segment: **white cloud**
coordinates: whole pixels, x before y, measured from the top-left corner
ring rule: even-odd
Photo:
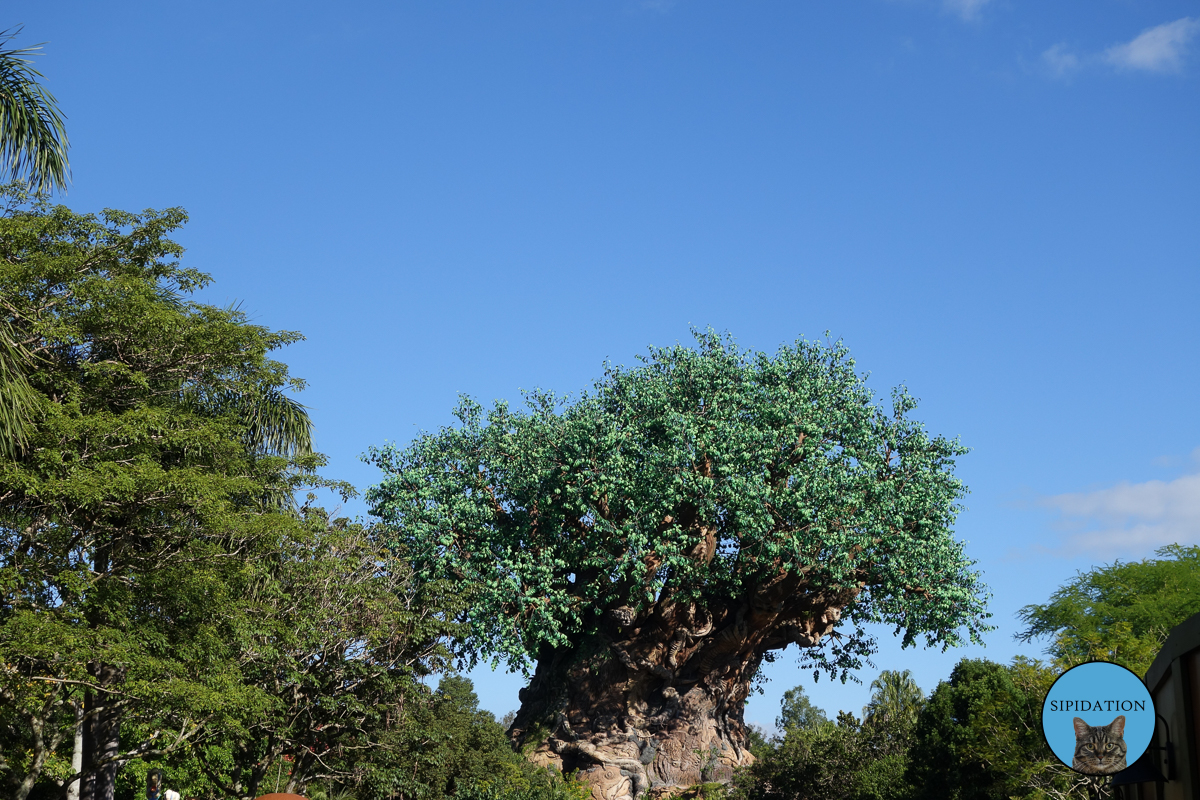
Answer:
[[[1042,60],[1048,70],[1054,77],[1063,78],[1075,72],[1080,66],[1080,59],[1062,42],[1049,48],[1042,53]]]
[[[1113,46],[1107,49],[1104,56],[1105,60],[1120,68],[1164,72],[1177,72],[1181,68],[1183,55],[1186,45],[1200,27],[1200,20],[1186,17],[1144,31],[1130,42]]]
[[[946,10],[956,14],[966,21],[972,21],[978,19],[982,8],[991,0],[943,0],[943,5]]]
[[[1107,555],[1134,552],[1144,554],[1162,545],[1177,542],[1185,544],[1200,544],[1200,474],[1191,474],[1169,481],[1154,480],[1141,483],[1124,482],[1112,487],[1090,492],[1063,494],[1041,499],[1041,505],[1056,510],[1060,516],[1059,527],[1069,532],[1061,552],[1067,554],[1087,551]]]

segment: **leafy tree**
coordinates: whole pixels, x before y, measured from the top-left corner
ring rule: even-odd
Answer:
[[[1099,787],[1099,782],[1080,775],[1063,766],[1050,751],[1042,735],[1040,724],[1041,705],[1058,672],[1033,661],[1017,658],[1010,667],[985,660],[962,659],[954,669],[948,681],[940,683],[921,712],[916,725],[908,777],[919,800],[985,800],[1089,798]]]
[[[771,739],[766,730],[762,726],[755,724],[746,725],[747,747],[756,759],[761,759],[772,750],[772,746]]]
[[[914,785],[920,788],[919,797],[943,800],[986,800],[1004,798],[1004,776],[993,770],[979,756],[977,746],[979,710],[984,705],[999,707],[1017,694],[1003,665],[983,660],[962,659],[954,669],[948,682],[941,682],[931,695],[917,722],[910,776]]]
[[[454,627],[445,621],[463,601],[461,594],[437,583],[414,588],[406,564],[380,543],[375,529],[341,519],[331,521],[323,510],[305,510],[302,534],[285,539],[277,550],[245,567],[238,592],[252,607],[239,628],[221,633],[235,644],[240,677],[249,696],[259,698],[258,704],[229,708],[220,723],[193,737],[190,754],[213,785],[230,798],[255,797],[266,789],[299,792],[312,780],[335,781],[348,787],[362,784],[388,747],[389,730],[406,725],[405,711],[424,694],[418,679],[448,666],[451,655],[442,643]]]
[[[1172,544],[1155,551],[1158,558],[1132,562],[1119,561],[1081,573],[1053,593],[1048,603],[1024,606],[1017,616],[1029,626],[1017,636],[1018,640],[1050,639],[1047,652],[1061,669],[1091,660],[1105,660],[1124,665],[1140,675],[1144,675],[1171,629],[1200,610],[1200,547]]]
[[[977,732],[967,748],[970,756],[1006,778],[1006,798],[1027,798],[1039,800],[1059,800],[1107,797],[1111,792],[1106,779],[1083,776],[1069,769],[1054,756],[1043,738],[1040,721],[1044,700],[1060,671],[1035,660],[1018,657],[1005,668],[1014,691],[996,693],[978,706],[974,726]]]
[[[783,739],[751,766],[739,771],[734,780],[732,795],[736,800],[901,800],[907,797],[909,789],[904,779],[909,730],[893,723],[863,724],[848,712],[840,712],[836,723],[811,726],[793,726],[788,728]]]
[[[408,682],[401,701],[381,708],[379,724],[371,732],[372,748],[363,749],[316,746],[324,763],[333,766],[341,777],[314,779],[305,786],[298,780],[295,787],[312,800],[586,800],[591,796],[588,787],[556,772],[536,766],[511,749],[503,730],[489,713],[481,710],[470,680],[447,673],[434,691],[422,682]],[[168,786],[188,795],[211,798],[229,794],[204,775],[193,756],[178,753],[160,763],[136,762],[124,770],[119,780],[118,800],[137,800],[144,792],[145,771],[151,766],[166,767]],[[279,761],[267,773],[258,792],[268,792],[288,788],[292,761]],[[316,704],[336,705],[336,699],[321,697]],[[237,758],[236,746],[227,748],[231,757]],[[226,776],[219,776],[218,784],[228,783]]]
[[[966,451],[956,442],[930,435],[908,416],[916,401],[900,390],[888,412],[876,405],[843,345],[797,342],[774,355],[747,353],[711,331],[696,334],[699,348],[653,348],[638,369],[610,367],[593,392],[570,402],[534,391],[524,413],[499,402],[490,412],[465,398],[456,411],[459,425],[421,436],[409,446],[372,449],[368,457],[387,474],[367,497],[424,579],[451,579],[477,588],[466,618],[469,649],[524,669],[537,664],[511,733],[518,745],[532,747],[536,758],[584,775],[618,796],[638,795],[654,784],[683,787],[750,761],[741,711],[759,664],[793,643],[800,646],[809,664],[845,678],[874,647],[862,623],[887,621],[903,631],[904,642],[949,645],[976,639],[984,626],[984,590],[951,529],[965,487],[952,474],[955,458]]]
[[[190,741],[191,747],[126,768],[122,781],[128,800],[138,798],[146,767],[163,766],[172,778],[171,786],[185,793],[211,797],[249,798],[274,790],[342,796],[349,800],[460,797],[479,788],[534,800],[574,800],[562,778],[546,774],[516,755],[491,715],[480,710],[469,680],[447,675],[434,693],[419,678],[447,666],[450,655],[442,643],[453,626],[445,621],[466,598],[452,587],[436,585],[413,586],[403,560],[380,544],[375,528],[329,518],[323,511],[304,509],[304,527],[281,542],[279,549],[247,561],[226,589],[245,601],[248,610],[214,635],[230,644],[239,667],[241,701],[226,706]]]
[[[911,726],[915,723],[925,699],[924,694],[913,678],[910,670],[897,671],[893,670],[884,670],[871,684],[872,695],[869,703],[864,709],[864,719],[873,723],[896,722]]]
[[[312,472],[324,462],[305,445],[302,420],[271,434],[265,424],[283,391],[302,387],[268,353],[300,337],[250,325],[239,311],[188,302],[182,298],[208,281],[207,275],[177,265],[180,248],[166,237],[186,219],[182,211],[79,215],[10,189],[11,207],[0,220],[0,294],[5,327],[28,355],[26,381],[35,401],[22,449],[0,465],[0,728],[12,737],[6,776],[19,798],[30,792],[40,773],[74,737],[51,735],[71,722],[83,726],[82,800],[112,800],[116,770],[134,758],[160,756],[185,746],[221,708],[246,700],[227,643],[211,635],[210,619],[245,613],[244,604],[224,590],[236,577],[238,558],[270,549],[282,534],[299,524],[295,514],[281,513],[279,499],[304,486],[331,485]],[[124,731],[146,731],[137,742],[121,736]]]
[[[793,728],[813,728],[829,722],[823,710],[813,705],[807,696],[802,686],[797,686],[792,689],[785,691],[781,701],[781,713],[775,722],[776,727],[780,730],[785,732]]]
[[[452,797],[462,800],[585,800],[591,796],[588,788],[555,772],[534,765],[510,748],[505,732],[490,713],[479,709],[477,696],[469,679],[452,674],[442,677],[436,691],[415,693],[406,704],[402,721],[379,739],[383,748],[373,752],[359,797],[401,800],[441,800]]]

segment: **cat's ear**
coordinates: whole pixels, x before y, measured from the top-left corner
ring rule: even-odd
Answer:
[[[1076,716],[1073,720],[1074,727],[1077,738],[1082,738],[1088,735],[1090,727],[1084,720]]]
[[[1111,735],[1115,735],[1117,737],[1122,737],[1126,719],[1124,715],[1119,715],[1108,727]]]

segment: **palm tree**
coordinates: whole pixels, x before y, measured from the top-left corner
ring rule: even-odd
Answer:
[[[916,683],[910,670],[897,671],[885,669],[871,684],[872,695],[869,703],[864,709],[864,721],[877,724],[888,723],[913,724],[925,701],[924,693]]]
[[[43,76],[33,67],[31,58],[41,48],[41,44],[23,48],[0,48],[0,163],[13,180],[27,180],[34,191],[65,189],[69,174],[67,155],[68,142],[63,119],[54,97],[36,81]],[[10,42],[22,31],[19,27],[13,31],[0,31],[0,43]]]
[[[12,327],[8,321],[0,317],[0,457],[14,458],[24,443],[26,425],[32,415],[37,396],[27,381],[26,374],[30,361],[29,354],[17,339]]]
[[[31,57],[42,45],[24,48],[0,48],[0,172],[6,170],[8,179],[27,180],[36,192],[65,188],[70,173],[66,154],[68,143],[62,116],[52,95],[36,81],[41,75],[32,65]],[[14,457],[23,443],[25,426],[31,417],[36,399],[26,377],[30,364],[29,355],[21,345],[10,321],[0,316],[0,457]],[[0,44],[11,41],[21,31],[19,27],[14,31],[0,31]]]

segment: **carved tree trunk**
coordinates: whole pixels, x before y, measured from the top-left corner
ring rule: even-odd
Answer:
[[[647,790],[659,797],[700,782],[728,782],[734,769],[754,762],[748,747],[743,711],[752,680],[766,652],[791,645],[812,646],[832,630],[850,596],[791,597],[766,607],[761,600],[707,611],[693,604],[658,603],[639,617],[628,606],[610,610],[604,617],[603,633],[577,649],[543,652],[530,685],[519,694],[522,704],[510,731],[514,744],[526,750],[534,762],[567,772],[577,770],[590,783],[595,800],[639,800]]]

